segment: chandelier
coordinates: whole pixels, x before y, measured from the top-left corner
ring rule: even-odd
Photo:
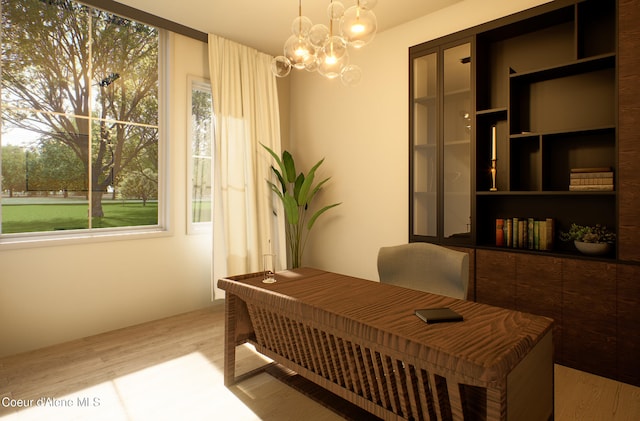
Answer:
[[[292,34],[284,44],[284,54],[276,57],[272,60],[272,72],[279,77],[286,77],[290,72],[292,68],[315,72],[329,79],[335,79],[340,78],[345,85],[354,86],[361,80],[362,72],[360,67],[349,63],[349,48],[358,49],[368,44],[374,38],[377,28],[377,19],[372,10],[377,4],[377,0],[357,0],[355,5],[346,9],[342,2],[331,0],[327,10],[330,25],[318,24],[314,25],[310,19],[302,15],[301,0],[299,0],[298,16],[294,19],[291,28]]]

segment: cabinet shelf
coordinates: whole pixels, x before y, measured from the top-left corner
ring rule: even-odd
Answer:
[[[452,90],[444,93],[444,97],[446,98],[447,97],[464,96],[466,97],[470,95],[471,91],[468,89],[459,89],[457,90]]]
[[[445,147],[458,146],[460,146],[469,147],[470,143],[470,140],[466,139],[462,139],[458,140],[446,141],[444,144]]]
[[[553,66],[526,72],[513,72],[510,76],[511,82],[524,83],[533,83],[546,80],[561,78],[584,73],[593,72],[605,69],[611,69],[615,68],[616,57],[614,53],[587,58],[582,59],[556,66]]]
[[[477,116],[502,116],[506,119],[507,114],[508,110],[506,107],[500,107],[498,108],[479,110],[476,113]]]
[[[437,97],[433,96],[424,96],[422,97],[418,97],[414,98],[414,102],[417,104],[428,105],[435,105]]]
[[[499,247],[492,244],[479,244],[476,248],[478,249],[496,251],[514,253],[520,253],[529,255],[532,254],[536,255],[566,258],[575,258],[583,260],[609,262],[615,260],[613,256],[609,255],[601,256],[587,256],[577,251],[567,250],[535,250],[523,248],[503,247]]]
[[[577,72],[575,67],[571,72],[563,72],[563,77],[552,77],[544,72],[538,72],[510,79],[509,120],[509,134],[547,133],[575,131],[583,128],[616,126],[615,107],[615,66],[592,71]],[[553,76],[558,76],[555,72]]]
[[[553,130],[543,131],[514,133],[509,135],[509,139],[527,138],[531,137],[548,136],[571,134],[571,135],[596,133],[606,131],[614,131],[616,126],[610,125],[605,126],[591,127],[585,127],[573,129]]]
[[[576,196],[615,196],[617,191],[575,191],[563,190],[561,191],[477,191],[475,195],[489,197],[493,196],[497,197],[512,196],[538,196],[542,197],[547,196],[569,196],[567,197]]]
[[[423,96],[414,98],[414,102],[418,104],[429,105],[435,105],[438,96],[431,95]],[[468,96],[471,93],[469,89],[461,89],[459,90],[455,90],[444,93],[444,97]]]

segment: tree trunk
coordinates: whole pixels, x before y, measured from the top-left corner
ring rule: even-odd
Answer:
[[[104,214],[102,206],[102,192],[100,191],[96,191],[92,193],[91,208],[92,209],[91,216],[93,217],[104,217]]]

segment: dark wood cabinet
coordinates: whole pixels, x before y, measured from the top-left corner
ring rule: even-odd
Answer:
[[[480,249],[476,251],[476,301],[483,303],[505,308],[516,309],[516,257],[514,253],[497,253]]]
[[[515,308],[521,311],[553,318],[555,322],[554,331],[554,353],[556,361],[562,361],[563,325],[562,286],[562,259],[554,257],[532,255],[521,253],[516,255],[516,293]]]
[[[637,132],[640,125],[640,53],[640,24],[640,6],[637,0],[618,0],[618,123],[619,127],[618,144],[618,194],[619,198],[618,235],[618,257],[622,260],[640,262],[640,172],[637,167],[640,160],[640,137]]]
[[[482,249],[477,249],[475,254],[476,268],[476,301],[497,306],[554,318],[554,355],[557,363],[640,386],[640,332],[637,327],[640,316],[640,265],[588,259],[545,256],[523,252]]]
[[[640,265],[618,265],[617,270],[617,341],[617,371],[619,380],[640,386],[640,330],[638,326],[640,319]]]
[[[616,376],[616,318],[616,265],[610,263],[571,259],[563,259],[562,316],[562,363],[572,367],[579,367],[583,370],[600,375],[609,376]]]
[[[555,320],[554,333],[555,361],[561,361],[562,349],[562,272],[561,259],[553,257],[532,255],[528,254],[511,252],[496,252],[489,250],[478,249],[476,253],[476,301],[492,305],[549,317]]]
[[[640,315],[640,172],[637,167],[640,160],[640,44],[640,8],[637,0],[558,0],[411,48],[409,52],[432,51],[470,38],[471,91],[472,109],[469,121],[471,129],[471,226],[466,248],[475,249],[475,290],[468,295],[476,301],[551,317],[557,322],[554,332],[555,358],[558,363],[640,386],[640,331],[636,328]],[[550,250],[540,250],[528,242],[517,248],[496,245],[496,219],[554,221],[553,245]],[[586,225],[602,224],[617,231],[616,247],[606,256],[592,257],[579,254],[572,243],[559,241],[558,233],[569,229],[571,223]],[[410,143],[410,240],[448,244],[442,236],[414,236],[418,218],[437,217],[437,213],[422,214],[420,209],[441,209],[441,202],[433,202],[424,194],[417,198],[415,186],[421,176],[411,164],[419,153]],[[577,191],[570,187],[572,168],[606,167],[614,174],[612,191]],[[420,124],[414,111],[415,98],[410,97],[413,127]],[[494,153],[496,161],[495,184],[490,170]],[[442,187],[445,182],[443,172],[433,185]]]

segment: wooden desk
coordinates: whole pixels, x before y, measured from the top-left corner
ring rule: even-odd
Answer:
[[[278,272],[276,284],[263,284],[259,273],[218,280],[218,287],[226,291],[225,360],[225,385],[235,383],[235,347],[245,342],[253,343],[257,350],[275,361],[383,419],[432,419],[547,420],[553,417],[553,370],[552,319],[308,268]],[[428,325],[414,315],[415,308],[450,307],[464,316],[464,322]]]

